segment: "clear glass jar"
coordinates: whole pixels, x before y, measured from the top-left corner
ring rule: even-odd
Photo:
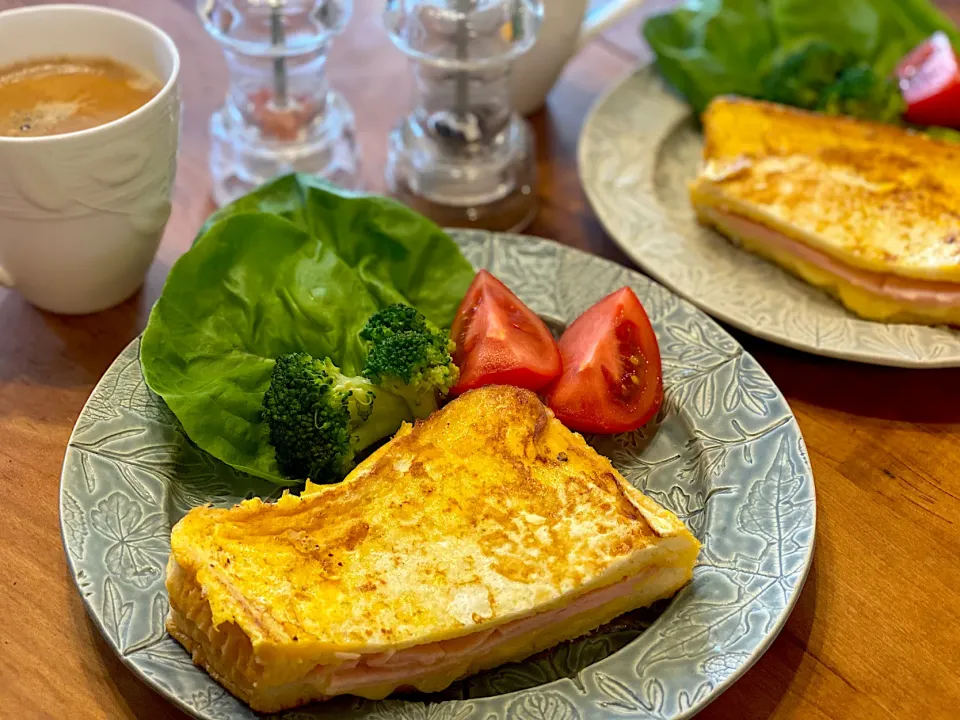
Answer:
[[[516,231],[527,225],[536,214],[534,143],[532,129],[510,108],[508,79],[512,60],[533,46],[542,16],[542,5],[536,0],[388,0],[383,18],[393,43],[412,60],[416,92],[413,111],[399,122],[388,138],[387,182],[393,195],[444,226]]]
[[[346,26],[352,8],[350,0],[198,0],[198,12],[208,32],[221,43],[230,75],[230,83],[224,104],[210,119],[211,141],[210,168],[213,179],[213,195],[220,206],[277,176],[294,171],[314,173],[350,189],[358,184],[359,160],[353,112],[341,95],[329,87],[325,69],[330,42]]]

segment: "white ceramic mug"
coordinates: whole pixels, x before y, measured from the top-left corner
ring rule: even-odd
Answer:
[[[538,110],[544,103],[548,94],[568,61],[591,39],[621,19],[628,13],[641,5],[645,0],[609,0],[587,13],[590,0],[543,0],[543,19],[534,47],[515,61],[510,78],[512,105],[520,113],[526,115]]]
[[[56,136],[0,138],[0,284],[14,287],[36,306],[55,313],[82,314],[106,309],[132,296],[142,284],[153,259],[170,212],[171,191],[175,175],[180,106],[178,91],[179,56],[172,40],[158,28],[134,15],[101,7],[77,5],[45,5],[0,12],[0,67],[35,57],[72,55],[108,57],[152,74],[164,83],[161,92],[146,104],[123,118],[91,129]]]

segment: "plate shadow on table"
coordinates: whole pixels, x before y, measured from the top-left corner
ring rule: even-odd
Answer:
[[[727,327],[728,331],[759,361],[790,403],[799,402],[869,418],[916,423],[960,423],[960,368],[936,369],[916,369],[878,366],[807,354],[747,335],[740,331]]]

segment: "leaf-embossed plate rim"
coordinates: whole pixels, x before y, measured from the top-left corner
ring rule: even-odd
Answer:
[[[654,177],[662,168],[662,156],[669,140],[694,118],[691,110],[662,80],[652,63],[627,72],[591,106],[578,141],[578,174],[592,208],[615,243],[650,276],[721,321],[763,339],[812,354],[869,364],[909,368],[960,367],[960,330],[904,324],[887,324],[863,320],[843,308],[838,302],[775,265],[722,242],[706,247],[703,237],[720,238],[715,233],[700,228],[690,213],[673,218],[658,196],[658,192],[678,189],[658,187]],[[817,329],[808,333],[790,324],[791,318],[798,316]],[[731,282],[716,282],[717,268],[724,268]],[[642,103],[643,129],[635,123]],[[829,323],[829,330],[821,335],[820,322]],[[618,177],[610,178],[610,164],[615,166]],[[691,167],[686,180],[693,179],[696,170]],[[703,285],[702,278],[711,276],[712,282]]]
[[[679,514],[700,537],[705,547],[693,579],[651,624],[645,622],[625,646],[608,644],[598,660],[585,646],[548,652],[546,660],[531,660],[477,676],[487,682],[480,694],[433,704],[401,699],[374,702],[345,699],[271,716],[291,720],[337,717],[361,720],[575,720],[622,716],[676,720],[694,715],[747,670],[778,635],[798,597],[811,563],[816,520],[815,489],[800,430],[785,400],[759,365],[720,327],[692,305],[638,273],[608,261],[542,239],[471,231],[452,231],[472,263],[491,268],[535,310],[556,325],[567,323],[599,298],[627,284],[637,291],[647,308],[661,344],[667,397],[657,432],[593,439],[630,481]],[[277,492],[277,488],[240,476],[190,444],[165,406],[142,384],[136,339],[107,370],[81,412],[67,448],[61,480],[61,531],[69,565],[89,614],[108,644],[140,679],[187,712],[206,720],[252,718],[257,716],[191,663],[188,654],[164,633],[162,620],[167,608],[162,569],[170,546],[166,529],[192,505],[208,501],[227,505],[249,492]],[[574,675],[545,676],[541,667],[577,654]],[[517,691],[503,678],[546,678]]]

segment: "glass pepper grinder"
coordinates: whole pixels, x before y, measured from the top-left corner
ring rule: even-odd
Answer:
[[[387,0],[384,21],[394,43],[413,61],[416,84],[415,109],[393,129],[388,140],[387,184],[394,196],[443,226],[508,231],[523,229],[536,215],[534,142],[530,126],[510,108],[508,80],[512,60],[533,47],[542,17],[541,0]]]
[[[198,0],[198,12],[207,30],[222,45],[231,79],[225,103],[210,119],[211,144],[210,159],[214,200],[221,206],[276,176],[295,171],[316,174],[346,188],[355,188],[358,182],[359,160],[353,112],[341,95],[328,86],[325,68],[331,39],[342,31],[351,13],[351,0]]]

